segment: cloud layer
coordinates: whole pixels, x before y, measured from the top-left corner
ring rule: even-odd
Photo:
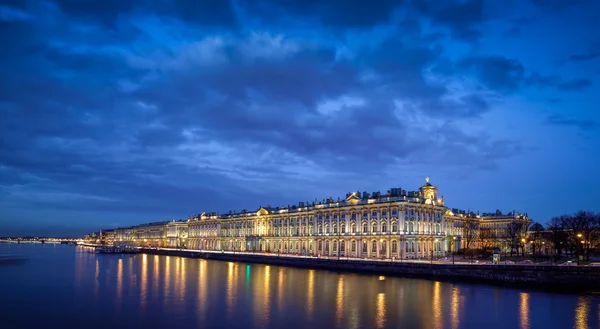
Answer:
[[[222,211],[343,194],[348,189],[388,188],[403,181],[418,186],[417,176],[433,171],[453,185],[468,173],[494,174],[504,164],[536,148],[524,135],[497,128],[500,124],[513,125],[518,115],[507,107],[510,102],[573,99],[582,102],[596,87],[596,76],[567,65],[595,65],[594,40],[566,57],[569,63],[562,66],[529,64],[510,51],[499,52],[489,45],[493,40],[515,39],[544,24],[547,15],[556,15],[555,5],[540,0],[508,10],[483,0],[439,2],[419,1],[381,1],[367,4],[343,1],[215,1],[151,1],[144,4],[126,1],[98,1],[86,2],[61,0],[53,2],[11,1],[0,6],[0,42],[4,45],[0,57],[0,129],[0,193],[3,212],[24,226],[58,222],[79,227],[132,224],[144,219],[160,220],[205,211]],[[540,127],[574,126],[595,139],[598,114],[568,112],[557,108],[528,114],[545,119],[528,118]],[[457,199],[466,203],[470,195],[457,193]],[[526,57],[535,50],[524,45]],[[504,33],[517,25],[519,33]]]

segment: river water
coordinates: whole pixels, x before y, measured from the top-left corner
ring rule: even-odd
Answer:
[[[64,245],[17,244],[0,244],[0,254],[19,254],[29,258],[24,264],[0,265],[0,328],[245,328],[353,328],[494,329],[519,328],[600,329],[600,296],[542,292],[480,285],[342,273],[328,271],[150,255],[97,255],[89,248]]]

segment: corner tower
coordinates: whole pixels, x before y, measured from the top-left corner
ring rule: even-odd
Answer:
[[[430,179],[431,178],[427,177],[425,178],[426,182],[420,189],[421,196],[424,198],[426,203],[433,203],[438,205],[442,205],[444,204],[443,197],[441,198],[438,197],[438,188],[430,183]]]

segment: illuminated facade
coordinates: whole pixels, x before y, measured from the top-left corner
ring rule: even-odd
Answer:
[[[261,207],[256,211],[229,212],[225,215],[206,213],[191,217],[186,221],[156,223],[115,230],[114,242],[128,242],[142,246],[184,248],[196,250],[219,250],[329,256],[381,258],[420,258],[441,257],[464,248],[474,248],[478,232],[483,227],[501,227],[504,223],[513,221],[516,216],[497,218],[450,210],[444,204],[444,198],[439,196],[437,187],[431,184],[427,178],[426,183],[416,191],[407,191],[400,188],[393,188],[386,193],[349,192],[344,199],[329,199],[311,203],[301,201],[298,205],[283,207]]]

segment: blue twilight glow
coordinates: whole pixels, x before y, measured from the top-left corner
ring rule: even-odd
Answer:
[[[200,212],[256,209],[260,204],[278,206],[338,196],[357,189],[371,192],[397,186],[414,191],[430,176],[450,207],[528,212],[531,218],[544,223],[551,216],[580,209],[600,210],[600,136],[598,125],[600,118],[600,1],[504,0],[406,1],[286,0],[243,1],[157,0],[41,1],[13,0],[0,3],[0,192],[0,236],[30,234],[69,235],[102,228],[181,218]]]

